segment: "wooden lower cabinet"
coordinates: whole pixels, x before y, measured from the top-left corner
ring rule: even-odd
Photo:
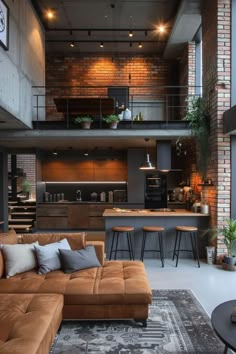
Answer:
[[[87,229],[89,226],[88,207],[89,206],[85,204],[83,205],[77,204],[79,205],[74,204],[76,205],[69,205],[68,208],[68,228],[74,229],[77,228]]]
[[[104,230],[105,225],[103,215],[104,210],[112,207],[112,204],[69,204],[65,205],[51,204],[46,205],[40,204],[37,208],[37,228],[48,229],[61,229],[59,228],[68,229],[87,229]]]

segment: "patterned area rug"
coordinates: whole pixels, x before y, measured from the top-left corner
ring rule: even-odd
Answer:
[[[223,345],[214,333],[208,316],[198,301],[190,290],[153,290],[153,302],[150,308],[148,323],[145,329],[140,324],[130,321],[63,321],[61,329],[52,347],[51,354],[86,354],[147,354],[192,353],[196,354],[200,353],[209,354],[207,353],[221,354],[225,350]]]

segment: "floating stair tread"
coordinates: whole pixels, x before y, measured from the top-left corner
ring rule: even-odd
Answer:
[[[26,219],[21,218],[17,219],[8,219],[8,223],[14,222],[18,223],[16,222],[32,222],[35,220],[33,219]]]
[[[12,208],[17,209],[26,209],[24,210],[29,209],[36,209],[36,206],[24,206],[26,205],[18,206],[20,205],[14,206],[13,204]]]
[[[23,225],[17,225],[13,224],[9,226],[11,226],[11,228],[18,229],[31,229],[32,227],[32,225],[25,225],[21,224]]]
[[[19,215],[17,216],[23,215],[21,216],[28,215],[36,215],[36,213],[34,212],[13,212],[10,214],[16,216]]]

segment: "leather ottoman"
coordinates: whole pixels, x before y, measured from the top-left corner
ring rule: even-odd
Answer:
[[[0,353],[29,354],[45,354],[49,352],[51,345],[60,325],[62,319],[63,295],[57,294],[0,294]]]

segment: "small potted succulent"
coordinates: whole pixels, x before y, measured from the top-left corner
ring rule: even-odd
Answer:
[[[110,129],[116,129],[117,127],[117,125],[120,119],[119,119],[118,115],[109,115],[103,118],[103,120],[108,124]]]
[[[91,124],[93,121],[93,119],[91,117],[87,116],[80,116],[76,117],[74,121],[76,125],[77,124],[80,124],[81,128],[84,129],[90,129]]]

